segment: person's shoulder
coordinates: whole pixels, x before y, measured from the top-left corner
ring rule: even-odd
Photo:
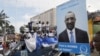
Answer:
[[[66,33],[66,30],[64,30],[58,35],[62,35]]]
[[[83,33],[87,33],[87,31],[77,28],[75,28],[75,30],[82,33],[83,31]]]

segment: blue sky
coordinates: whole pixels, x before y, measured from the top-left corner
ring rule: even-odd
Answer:
[[[4,12],[10,17],[6,19],[10,21],[10,24],[14,25],[16,29],[16,32],[20,32],[19,31],[20,26],[21,26],[28,23],[30,20],[30,18],[36,15],[45,11],[49,9],[54,8],[58,5],[63,3],[67,1],[69,0],[0,0],[0,11],[3,10],[4,10]],[[87,10],[89,10],[91,12],[95,11],[100,9],[100,5],[99,7],[100,3],[98,1],[100,0],[87,0]]]

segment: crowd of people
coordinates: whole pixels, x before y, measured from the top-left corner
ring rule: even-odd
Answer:
[[[51,29],[50,25],[48,21],[46,23],[39,21],[37,24],[36,29],[33,29],[34,31],[42,35],[46,35],[46,36],[51,35],[52,32],[54,37],[56,34],[56,28],[55,30],[53,26]],[[50,34],[49,35],[49,33],[50,33]]]
[[[22,50],[23,50],[27,49],[28,53],[33,54],[35,53],[35,55],[40,56],[41,55],[45,55],[47,52],[46,51],[50,52],[48,51],[53,49],[51,49],[51,47],[54,48],[54,47],[57,43],[57,41],[56,30],[52,28],[53,29],[50,29],[50,25],[48,21],[47,21],[45,25],[44,22],[39,21],[37,24],[38,25],[34,30],[34,28],[30,30],[30,28],[25,28],[24,34],[22,34],[21,41],[24,41],[26,43],[22,46]],[[39,53],[41,54],[36,54],[36,52],[39,52],[37,53],[41,52]],[[39,51],[37,51],[37,50],[38,50]],[[42,50],[43,50],[44,51],[42,51]],[[29,54],[29,56],[30,56],[30,55]],[[40,50],[41,50],[41,51],[40,51]]]
[[[31,27],[31,30],[30,27],[25,27],[24,32],[25,33],[19,34],[16,35],[15,33],[12,37],[13,39],[9,42],[7,43],[5,42],[2,44],[5,52],[6,52],[11,49],[15,48],[18,43],[19,42],[23,41],[25,43],[21,48],[21,50],[28,50],[26,51],[30,54],[28,55],[31,56],[31,54],[33,54],[37,56],[44,55],[47,53],[46,51],[49,51],[47,52],[51,51],[51,49],[52,51],[51,46],[53,47],[55,44],[56,42],[57,44],[57,36],[55,35],[57,35],[55,27],[51,27],[48,21],[47,22],[43,22],[39,21],[39,22],[35,24],[38,26],[33,27],[35,26]],[[20,39],[17,41],[16,42],[16,37]],[[11,54],[16,56],[16,54],[13,53]],[[36,53],[39,52],[40,52],[40,54]]]

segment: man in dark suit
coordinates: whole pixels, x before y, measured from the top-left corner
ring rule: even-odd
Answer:
[[[66,15],[65,18],[66,29],[64,31],[59,34],[59,37],[58,40],[59,42],[68,42],[68,43],[89,43],[88,35],[86,31],[83,31],[84,30],[78,29],[78,28],[75,28],[75,22],[76,22],[75,14],[72,11],[69,11]],[[69,53],[62,53],[61,56],[70,56]],[[73,37],[73,38],[72,38]],[[73,39],[73,40],[72,39]]]

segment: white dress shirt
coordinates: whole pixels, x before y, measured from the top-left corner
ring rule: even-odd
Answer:
[[[76,43],[76,37],[75,28],[72,30],[73,34],[75,43]],[[71,37],[70,31],[71,32],[68,28],[67,30],[69,41],[71,40],[70,36]]]
[[[73,33],[74,39],[74,43],[76,43],[76,37],[75,28],[71,31],[68,29],[67,30],[69,41],[71,41],[71,37],[70,39],[71,35],[70,32],[74,32]],[[75,54],[74,53],[70,53],[70,56],[75,56]]]

